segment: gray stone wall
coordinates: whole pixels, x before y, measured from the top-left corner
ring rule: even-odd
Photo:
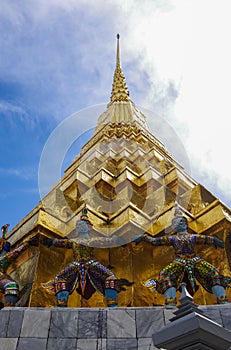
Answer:
[[[166,324],[173,315],[173,310],[169,310],[162,307],[145,308],[66,308],[5,308],[0,311],[0,350],[111,350],[153,350],[158,348],[153,346],[152,339],[152,335],[158,330]],[[231,330],[231,304],[226,305],[204,306],[201,307],[207,316],[227,329]]]

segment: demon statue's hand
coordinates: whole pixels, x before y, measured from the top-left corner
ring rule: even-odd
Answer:
[[[38,246],[39,244],[39,237],[37,236],[33,236],[35,237],[31,237],[31,238],[27,240],[27,242],[29,245],[30,246]]]
[[[45,239],[44,237],[42,241],[43,245],[44,245],[48,247],[52,246],[53,244],[53,239],[45,237]]]
[[[217,247],[224,248],[224,242],[216,237],[214,237],[214,245],[217,249]]]

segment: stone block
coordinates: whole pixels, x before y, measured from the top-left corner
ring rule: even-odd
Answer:
[[[77,349],[80,350],[107,350],[106,345],[106,339],[102,339],[102,338],[100,339],[78,339],[77,342]],[[109,350],[109,348],[107,349]]]
[[[22,323],[24,315],[24,313],[23,309],[19,310],[20,309],[16,309],[10,311],[9,323],[7,333],[7,337],[11,338],[15,338],[20,336],[21,329],[22,327]]]
[[[231,309],[230,307],[228,308],[224,306],[225,307],[220,308],[220,312],[222,320],[222,321],[224,328],[225,328],[231,331]]]
[[[20,336],[23,338],[29,337],[34,338],[47,338],[48,336],[48,332],[50,324],[50,316],[51,310],[49,309],[40,309],[42,310],[30,308],[32,309],[26,309],[25,313],[24,311],[24,316],[22,325],[21,334]],[[35,350],[34,347],[33,350]]]
[[[19,338],[18,343],[17,350],[24,350],[28,349],[37,350],[46,350],[47,339],[39,338]]]
[[[135,314],[135,310],[123,309],[122,310],[116,309],[108,309],[107,316],[107,338],[136,338],[136,331]]]
[[[104,338],[108,337],[107,336],[107,309],[100,309],[99,320],[99,334],[98,332],[99,337]]]
[[[105,338],[106,336],[106,311],[98,309],[96,310],[90,310],[84,309],[86,310],[80,310],[79,312],[78,333],[78,338],[82,339],[85,338]]]
[[[54,338],[76,338],[77,336],[77,331],[78,311],[75,309],[68,309],[56,308],[58,309],[53,309],[51,313],[51,319],[50,326],[49,337]]]
[[[138,350],[138,346],[137,339],[133,338],[129,339],[107,339],[107,350]],[[144,350],[146,349],[141,349]]]
[[[152,338],[139,338],[138,341],[138,350],[158,350],[158,348],[157,348],[153,345],[153,341]]]
[[[3,350],[16,350],[17,346],[18,338],[1,338],[0,341],[0,349]]]
[[[78,349],[76,346],[76,339],[74,338],[49,338],[48,341],[47,345],[47,349],[45,350],[74,350]]]
[[[164,322],[165,324],[169,323],[171,318],[175,316],[174,313],[177,309],[176,307],[171,309],[168,309],[164,307],[163,309],[164,311]]]
[[[154,332],[155,332],[164,326],[164,320],[163,309],[156,308],[144,309],[146,308],[136,309],[136,316],[137,336],[139,338],[151,338]]]
[[[7,331],[9,320],[10,315],[10,311],[8,310],[4,310],[4,309],[0,311],[1,312],[0,323],[0,336],[1,338],[5,338],[7,335]]]
[[[203,310],[205,316],[212,320],[220,325],[224,325],[222,324],[222,320],[219,309],[220,309],[220,306],[216,305],[212,306],[200,306],[199,309]]]

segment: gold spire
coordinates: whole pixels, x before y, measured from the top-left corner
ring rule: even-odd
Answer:
[[[128,102],[130,101],[128,87],[127,89],[126,81],[124,75],[120,66],[120,52],[119,39],[120,37],[118,33],[117,36],[117,48],[116,67],[112,86],[111,101],[112,102],[122,102],[120,101]]]
[[[116,63],[116,67],[120,67],[120,49],[119,40],[120,36],[121,35],[117,34],[117,50]]]

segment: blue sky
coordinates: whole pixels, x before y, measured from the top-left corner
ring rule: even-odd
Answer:
[[[145,0],[141,2],[137,0],[49,0],[23,1],[0,0],[0,118],[1,152],[0,172],[1,220],[2,224],[9,222],[12,227],[37,205],[40,199],[38,180],[40,158],[50,134],[67,118],[73,113],[109,102],[115,63],[116,34],[121,33],[121,61],[131,98],[136,104],[154,112],[148,121],[152,129],[154,115],[161,118],[172,127],[180,139],[190,164],[183,164],[195,180],[201,183],[225,203],[231,207],[231,188],[229,150],[231,108],[230,103],[231,54],[229,48],[231,25],[229,17],[230,4],[229,0],[222,0],[218,2],[214,0]],[[75,142],[66,156],[62,167],[62,171],[80,150],[79,142]],[[167,135],[162,140],[173,155],[182,162]],[[87,132],[88,128],[84,120],[79,120],[78,134]],[[89,137],[90,132],[82,137],[81,142]],[[94,115],[94,121],[88,125],[96,123],[98,115]],[[93,111],[98,112],[97,106]]]

